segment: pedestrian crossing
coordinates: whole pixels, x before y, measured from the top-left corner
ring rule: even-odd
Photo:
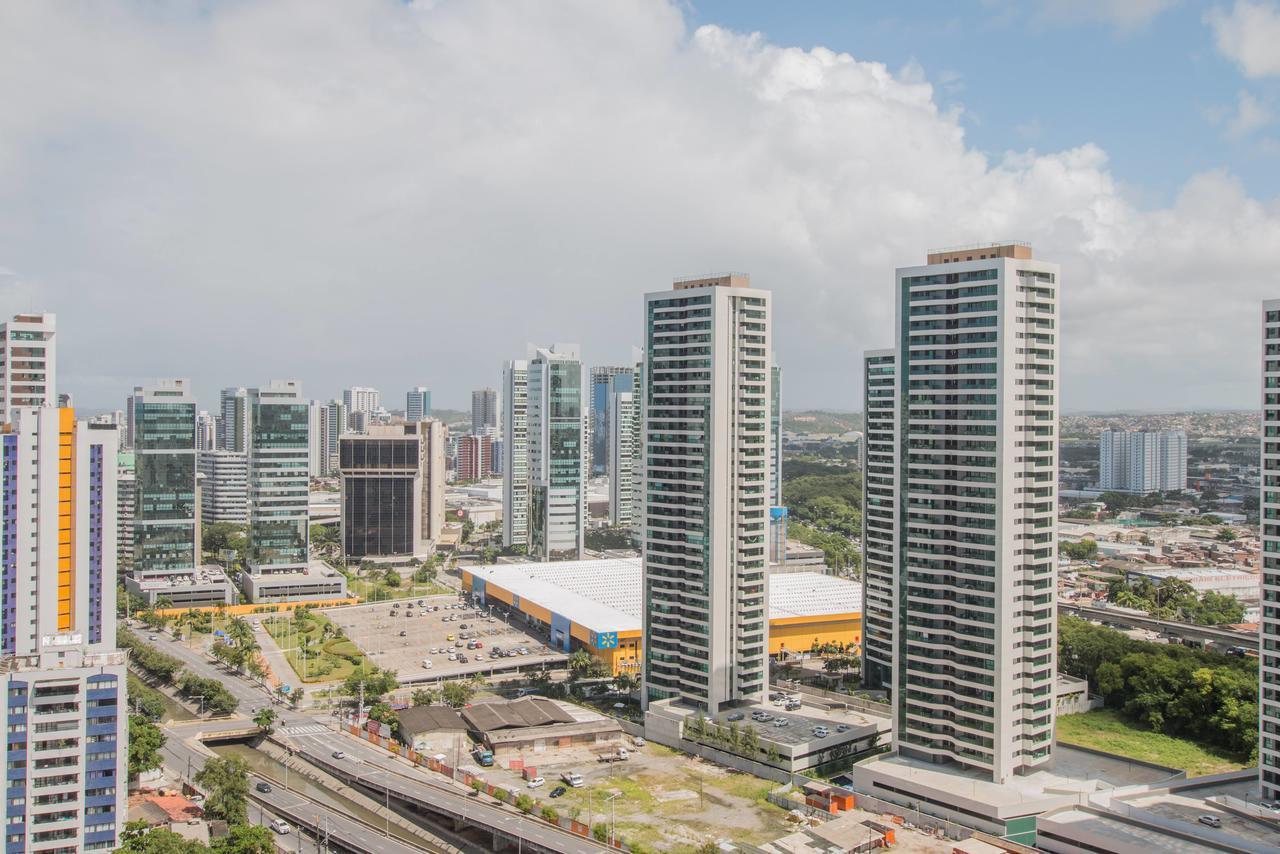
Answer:
[[[324,733],[330,730],[321,724],[304,724],[285,728],[283,730],[284,735],[295,736],[312,735]]]

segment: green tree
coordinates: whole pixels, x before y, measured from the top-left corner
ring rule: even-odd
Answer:
[[[205,812],[208,817],[225,820],[230,824],[244,824],[247,819],[246,801],[249,789],[248,764],[238,757],[213,757],[206,758],[203,768],[195,776],[195,781],[206,793]]]
[[[320,547],[339,544],[339,535],[337,529],[331,525],[312,524],[309,529],[310,533],[310,539],[313,546]]]
[[[368,716],[369,718],[384,724],[394,729],[398,724],[398,714],[392,709],[390,705],[384,702],[377,702],[369,709]]]
[[[277,714],[271,707],[264,707],[257,712],[253,718],[255,725],[259,727],[265,734],[270,735],[273,729],[273,725],[277,718]]]
[[[142,715],[134,714],[129,716],[128,771],[129,778],[135,778],[142,773],[160,768],[162,761],[160,751],[166,741],[166,736],[157,726]]]
[[[394,568],[388,567],[384,573],[383,578],[385,585],[390,588],[397,588],[402,584],[402,579],[398,571]]]
[[[516,800],[516,807],[523,813],[528,814],[532,812],[536,802],[532,797],[525,793],[521,793]]]
[[[455,708],[464,707],[474,694],[474,689],[469,683],[458,681],[445,682],[441,689],[442,700],[445,704]]]
[[[117,854],[207,854],[210,850],[207,846],[192,840],[188,840],[165,827],[152,828],[144,821],[131,821],[126,824],[121,836],[121,844],[116,850]]]
[[[440,696],[438,691],[431,689],[424,689],[420,688],[414,690],[411,695],[411,705],[416,706],[422,706],[433,705],[439,702]]]
[[[214,854],[276,854],[276,845],[271,832],[267,827],[239,824],[231,827],[227,836],[213,842],[211,849]]]

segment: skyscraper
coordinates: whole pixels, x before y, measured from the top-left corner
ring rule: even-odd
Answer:
[[[151,387],[135,387],[133,397],[135,470],[137,497],[135,501],[133,571],[142,573],[176,569],[189,569],[197,565],[200,555],[197,539],[196,464],[196,401],[190,392],[188,379],[161,380]]]
[[[550,349],[538,348],[529,364],[527,392],[528,526],[528,549],[530,556],[540,560],[573,560],[582,558],[587,514],[586,482],[588,473],[587,446],[587,376],[576,345],[557,344]]]
[[[590,454],[591,474],[596,475],[611,473],[608,464],[608,444],[611,431],[609,422],[610,408],[615,393],[632,391],[634,386],[634,368],[621,366],[596,366],[591,368],[590,401],[590,427],[591,433]]]
[[[496,390],[488,387],[472,391],[472,402],[471,406],[472,418],[471,434],[496,436],[499,422],[498,396]]]
[[[349,562],[372,556],[404,556],[423,553],[435,527],[429,517],[434,499],[429,493],[441,478],[430,470],[436,461],[432,439],[440,440],[439,434],[432,436],[433,428],[443,427],[438,422],[422,421],[409,424],[371,426],[368,435],[347,434],[340,441],[341,505],[341,536],[344,555]]]
[[[1185,432],[1176,430],[1143,432],[1106,429],[1100,435],[1099,462],[1100,489],[1142,494],[1185,490],[1187,485],[1187,438]]]
[[[217,450],[199,453],[198,470],[202,477],[199,482],[201,493],[201,516],[203,524],[224,523],[245,524],[247,520],[247,460],[245,454],[232,451]]]
[[[525,360],[513,360],[504,364],[503,381],[503,404],[504,408],[503,427],[503,547],[524,546],[528,545],[528,513],[529,509],[528,474],[528,426],[527,419],[529,362]]]
[[[470,435],[458,437],[458,459],[456,473],[458,481],[475,481],[491,476],[493,472],[493,447],[494,441],[490,436]]]
[[[0,443],[0,478],[6,498],[0,505],[5,536],[0,641],[7,709],[6,851],[113,851],[126,820],[127,776],[126,656],[116,646],[116,479],[117,427],[76,422],[73,409],[45,407],[11,409],[12,422]]]
[[[0,327],[0,421],[9,421],[12,409],[21,406],[57,406],[56,371],[56,316],[51,313],[37,314],[18,314]]]
[[[294,571],[307,568],[309,556],[308,497],[309,427],[308,406],[298,382],[277,380],[264,387],[249,389],[247,396],[250,428],[247,459],[248,543],[247,562],[251,573],[255,575]]]
[[[770,444],[771,448],[769,473],[770,495],[770,503],[772,507],[782,506],[782,467],[783,463],[781,417],[781,370],[772,354],[770,354],[770,371],[771,375],[770,392]]]
[[[217,433],[218,429],[217,418],[206,411],[198,411],[196,418],[196,446],[198,451],[211,451],[217,447]]]
[[[1261,610],[1259,622],[1259,697],[1260,731],[1258,763],[1261,799],[1273,801],[1280,798],[1280,299],[1265,301],[1263,305],[1262,476],[1260,501],[1261,537]]]
[[[345,405],[340,401],[335,399],[325,405],[320,414],[320,424],[321,434],[320,438],[321,474],[327,476],[337,471],[339,459],[339,438],[347,429],[347,413]]]
[[[246,389],[238,387],[223,388],[220,394],[220,407],[218,447],[222,449],[242,453],[247,452],[248,423],[246,405]]]
[[[713,714],[739,701],[763,701],[768,675],[767,541],[769,528],[771,293],[751,286],[745,273],[677,280],[673,289],[645,295],[645,361],[643,371],[644,491],[642,552],[644,580],[644,702],[677,699]]]
[[[406,396],[406,420],[411,423],[415,423],[431,417],[431,392],[426,386],[418,386],[408,392]]]
[[[323,476],[326,472],[327,467],[326,450],[324,438],[325,416],[326,404],[316,400],[309,400],[308,405],[308,431],[309,439],[308,462],[308,473],[310,478],[318,478]]]
[[[348,421],[343,427],[344,431],[349,430],[364,429],[372,421],[372,417],[380,408],[380,392],[376,389],[368,387],[353,387],[343,391],[343,404],[346,408]],[[358,426],[353,417],[357,413],[364,414],[364,419]]]
[[[893,444],[885,442],[888,416],[876,416],[878,499],[887,498],[883,458],[896,452],[894,531],[890,539],[878,514],[868,585],[884,595],[883,548],[893,547],[895,622],[891,638],[880,638],[871,619],[865,627],[867,647],[893,644],[894,741],[899,754],[980,769],[998,784],[1051,759],[1054,723],[1058,368],[1057,265],[1035,260],[1028,244],[1010,243],[932,252],[925,266],[899,268],[896,277],[898,343],[890,363],[881,352],[872,367],[892,369],[897,405]]]
[[[631,392],[615,392],[610,401],[609,408],[606,467],[609,472],[610,489],[609,510],[611,526],[628,528],[633,524],[634,490],[634,468],[640,445],[639,393]]]
[[[895,604],[897,600],[896,495],[895,487],[897,467],[895,349],[867,351],[864,355],[864,436],[862,446],[862,461],[864,477],[863,504],[864,609],[863,658],[862,683],[869,689],[891,691],[893,678]]]

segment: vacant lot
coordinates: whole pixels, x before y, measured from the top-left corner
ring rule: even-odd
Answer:
[[[1237,770],[1247,767],[1244,758],[1215,748],[1202,746],[1193,742],[1140,728],[1126,721],[1114,710],[1100,709],[1081,714],[1061,716],[1057,718],[1056,735],[1058,741],[1103,751],[1186,771],[1189,776],[1199,776]]]

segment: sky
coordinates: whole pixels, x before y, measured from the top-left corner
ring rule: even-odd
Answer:
[[[153,3],[147,0],[16,1],[0,5],[0,312],[57,312],[60,386],[83,408],[120,408],[131,387],[163,377],[191,377],[203,407],[214,410],[219,387],[298,378],[307,395],[328,400],[349,385],[375,385],[394,408],[413,385],[431,386],[436,406],[464,408],[472,388],[498,385],[503,359],[523,357],[528,343],[578,342],[588,364],[625,364],[641,337],[642,297],[682,276],[735,269],[774,293],[774,346],[784,371],[784,407],[860,409],[861,351],[891,345],[893,268],[922,263],[929,248],[981,241],[1030,240],[1038,257],[1061,263],[1063,410],[1257,407],[1261,300],[1280,295],[1280,0],[1062,0],[780,4],[755,0],[275,0]]]

